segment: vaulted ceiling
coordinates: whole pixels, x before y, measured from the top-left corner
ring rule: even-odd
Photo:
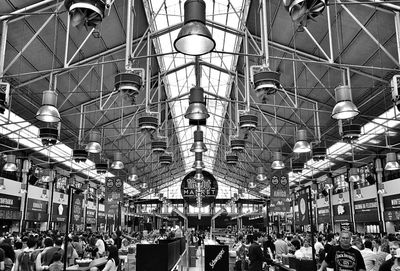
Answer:
[[[361,166],[389,150],[398,151],[399,110],[392,108],[390,80],[399,71],[398,38],[396,22],[399,26],[399,5],[373,1],[331,1],[321,15],[307,21],[306,26],[293,22],[281,0],[265,0],[267,9],[268,56],[263,48],[261,15],[263,1],[221,1],[205,1],[207,25],[216,43],[214,51],[199,58],[200,84],[205,89],[206,103],[210,116],[201,128],[208,151],[203,154],[206,170],[214,174],[229,198],[232,191],[247,187],[248,182],[255,176],[256,168],[262,166],[271,175],[270,165],[273,151],[282,150],[287,167],[285,172],[290,172],[290,161],[308,161],[308,167],[299,175],[291,175],[291,187],[314,178],[323,181],[327,172],[351,163]],[[173,43],[182,25],[185,1],[134,0],[132,4],[132,32],[127,28],[128,0],[112,0],[109,13],[97,27],[68,27],[68,14],[63,1],[49,0],[0,0],[3,45],[0,57],[4,63],[2,81],[12,85],[9,110],[39,129],[47,124],[37,121],[34,117],[41,104],[43,91],[54,85],[58,96],[57,106],[62,119],[58,146],[63,144],[73,149],[88,142],[89,131],[101,130],[103,153],[90,156],[91,161],[112,160],[114,151],[122,151],[125,170],[110,170],[113,175],[128,176],[130,166],[137,166],[140,180],[130,184],[136,197],[147,197],[151,192],[140,189],[140,182],[146,182],[158,191],[179,186],[183,177],[192,170],[194,155],[190,150],[196,128],[183,116],[188,106],[189,91],[196,83],[195,58],[175,52]],[[347,82],[351,86],[353,99],[361,114],[351,121],[362,126],[362,136],[351,144],[341,141],[337,120],[331,119],[331,112],[335,104],[334,88]],[[148,93],[144,86],[134,100],[114,87],[114,76],[126,70],[126,36],[132,33],[131,65],[144,76],[149,72]],[[251,67],[265,64],[266,55],[272,71],[279,71],[282,89],[260,100],[249,81]],[[312,163],[311,155],[295,156],[292,151],[297,129],[306,129],[310,141],[328,148],[330,152],[324,162]],[[157,136],[166,137],[173,162],[167,166],[159,164],[159,154],[152,153],[151,142]],[[160,126],[155,134],[143,133],[138,126],[138,118],[150,112],[158,113]],[[230,150],[230,140],[235,137],[246,140],[245,151],[238,153],[239,161],[235,166],[227,165],[225,157]],[[258,124],[255,130],[238,129],[238,113],[247,112],[258,116]],[[267,197],[267,181],[248,191],[251,196]],[[16,119],[2,118],[2,127]],[[59,163],[69,161],[71,157],[64,157],[53,161]],[[43,147],[41,155],[52,152],[51,148]],[[94,168],[82,168],[80,174]]]

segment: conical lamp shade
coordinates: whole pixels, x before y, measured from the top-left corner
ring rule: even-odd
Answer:
[[[89,134],[89,141],[87,145],[86,146],[85,150],[90,153],[100,153],[102,150],[102,148],[100,144],[101,137],[101,133],[98,131],[91,131]]]
[[[257,173],[256,177],[258,181],[265,181],[267,178],[266,174],[265,176],[265,171],[263,167],[258,167],[257,169]]]
[[[124,167],[124,163],[122,161],[122,153],[120,152],[115,152],[114,155],[114,160],[111,166],[111,168],[118,170],[123,169]]]
[[[272,169],[277,170],[284,169],[285,167],[285,165],[282,158],[282,153],[280,152],[274,152],[273,155],[273,161],[271,165],[271,167]]]
[[[216,44],[212,37],[211,33],[205,25],[205,12],[206,6],[204,0],[187,0],[184,5],[184,9],[185,21],[183,26],[174,42],[174,46],[177,51],[186,55],[199,56],[210,52],[214,49]]]
[[[400,166],[398,162],[397,163],[397,158],[396,153],[387,153],[386,156],[386,161],[385,170],[391,171],[395,170],[399,170],[400,168]]]
[[[298,153],[306,153],[311,151],[311,147],[310,143],[306,141],[307,139],[307,135],[306,130],[303,130],[301,129],[297,131],[297,141],[294,146],[293,148],[293,152]]]
[[[207,109],[205,104],[201,103],[191,103],[188,108],[185,114],[185,118],[192,120],[202,120],[206,119],[210,116]]]
[[[351,89],[349,86],[338,86],[335,90],[335,94],[336,104],[333,109],[331,117],[339,120],[349,119],[353,118],[359,114],[359,110],[358,109],[355,105],[352,100]]]
[[[198,141],[193,143],[191,148],[190,151],[193,152],[206,152],[207,150],[207,148],[204,142],[202,141]]]
[[[17,171],[16,160],[16,156],[12,154],[8,154],[6,160],[7,161],[5,165],[3,166],[3,170],[6,171],[13,172]]]
[[[202,169],[206,166],[205,165],[203,161],[195,161],[192,166],[192,168],[197,169]]]
[[[59,122],[61,119],[58,109],[56,108],[57,102],[57,94],[55,91],[47,90],[43,92],[42,106],[39,109],[35,117],[36,117],[37,120],[49,123]]]
[[[133,182],[138,180],[138,176],[137,169],[134,165],[132,168],[131,166],[129,177],[128,177],[130,181],[132,181]]]

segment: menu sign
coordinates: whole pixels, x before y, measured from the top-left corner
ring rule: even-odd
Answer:
[[[27,204],[28,211],[32,211],[39,212],[47,213],[48,211],[48,203],[49,202],[40,200],[28,198],[28,206]]]
[[[10,210],[8,209],[16,210],[20,210],[21,200],[21,198],[20,197],[3,194],[0,194],[0,209],[5,209]]]
[[[328,207],[317,208],[317,215],[318,223],[330,223],[330,208]]]
[[[358,222],[375,222],[379,220],[378,211],[378,204],[376,199],[375,198],[373,199],[366,200],[360,201],[358,201],[354,203],[355,215],[355,220]]]
[[[96,224],[96,211],[91,209],[87,209],[86,214],[86,223],[89,224]]]

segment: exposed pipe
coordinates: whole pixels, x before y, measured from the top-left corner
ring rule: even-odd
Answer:
[[[8,19],[16,15],[18,15],[22,13],[25,13],[33,9],[38,8],[47,4],[52,3],[57,1],[53,0],[43,0],[43,1],[33,4],[23,8],[17,10],[12,12],[11,13],[6,15],[0,16],[0,21],[3,21]]]
[[[262,31],[262,35],[261,35],[264,53],[264,64],[266,68],[269,68],[269,55],[268,38],[268,34],[267,15],[267,7],[266,0],[263,0],[262,3],[262,15],[261,13],[262,23],[261,27]],[[246,33],[246,41],[247,39],[247,31]]]
[[[132,0],[128,0],[127,3],[127,27],[126,42],[125,61],[125,69],[129,69],[131,67],[130,56],[130,55],[132,51]]]

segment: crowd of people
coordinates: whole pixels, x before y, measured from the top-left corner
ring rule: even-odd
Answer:
[[[308,260],[312,261],[316,270],[323,271],[327,270],[342,271],[400,271],[400,234],[396,235],[392,234],[380,236],[357,234],[353,235],[351,232],[343,231],[344,232],[333,234],[324,234],[320,233],[312,238],[310,233],[293,234],[291,233],[276,233],[268,235],[257,232],[245,235],[239,233],[234,247],[237,257],[235,267],[235,271],[259,271],[264,270],[265,266],[275,263],[282,263],[283,257],[290,257],[302,260]]]

